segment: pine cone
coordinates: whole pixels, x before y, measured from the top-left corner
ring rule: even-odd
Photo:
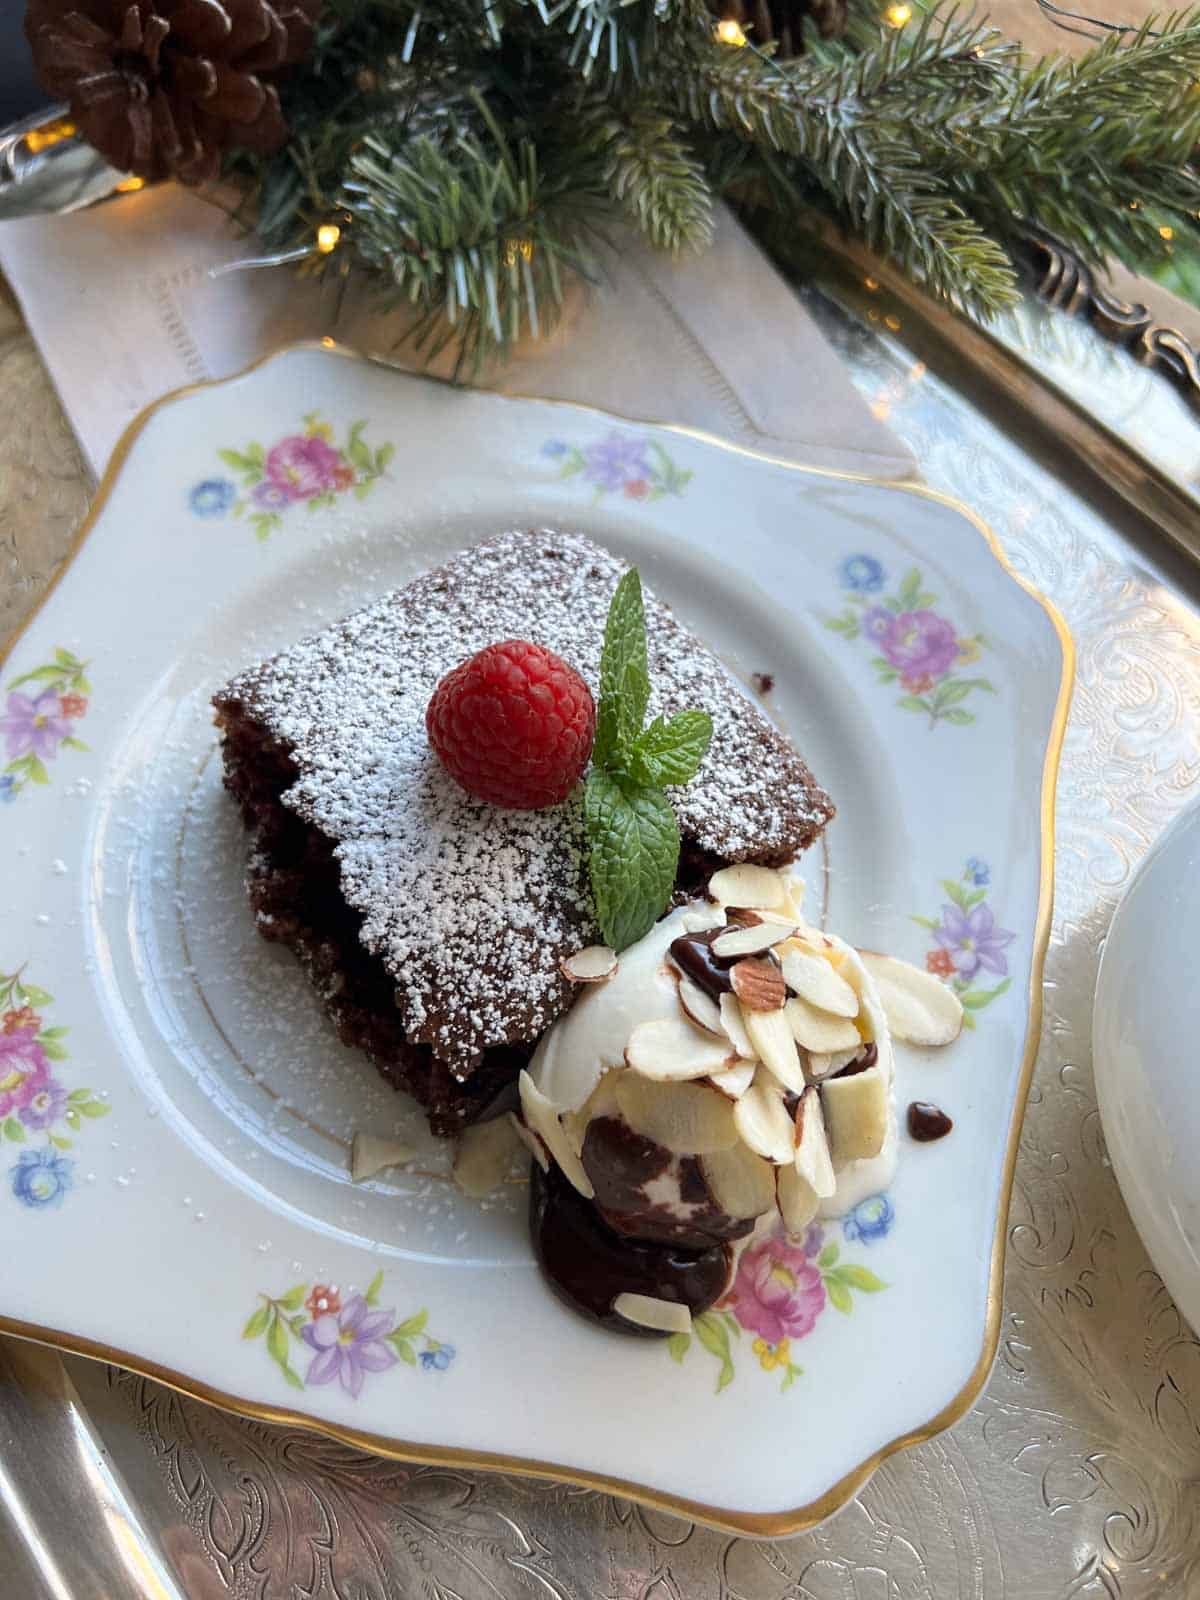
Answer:
[[[848,0],[720,0],[715,8],[720,18],[734,20],[744,27],[756,45],[775,42],[777,56],[784,59],[804,53],[802,20],[809,18],[822,38],[835,38],[844,35],[848,19]]]
[[[68,101],[79,131],[114,166],[152,180],[172,176],[194,185],[217,176],[222,151],[232,145],[267,154],[283,145],[289,133],[272,78],[308,53],[320,0],[29,0],[24,26],[40,82],[53,97]]]

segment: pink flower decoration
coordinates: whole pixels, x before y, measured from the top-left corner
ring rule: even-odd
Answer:
[[[330,1382],[336,1377],[345,1391],[355,1399],[360,1393],[366,1373],[384,1371],[396,1364],[398,1358],[382,1338],[390,1330],[394,1316],[394,1310],[370,1311],[363,1295],[355,1294],[347,1299],[337,1315],[326,1312],[301,1328],[301,1338],[315,1353],[306,1373],[305,1383],[316,1385]]]
[[[289,436],[274,446],[266,456],[265,471],[266,480],[284,493],[290,501],[306,500],[338,488],[339,470],[343,465],[339,452],[317,435],[307,436]]]
[[[907,679],[929,678],[935,680],[944,675],[957,660],[959,644],[953,624],[928,609],[900,613],[892,619],[888,628],[877,624],[872,635],[876,640],[885,659]]]
[[[775,1345],[785,1338],[801,1338],[811,1331],[825,1305],[826,1294],[819,1269],[810,1260],[803,1243],[793,1245],[781,1236],[772,1236],[742,1253],[732,1292],[734,1313],[739,1323]]]
[[[62,739],[72,734],[71,723],[63,716],[63,708],[59,695],[49,688],[34,698],[17,691],[10,692],[7,698],[6,716],[0,717],[0,733],[5,737],[8,758],[12,759],[31,753],[42,759],[53,758]]]
[[[50,1062],[42,1046],[37,1043],[35,1030],[22,1029],[0,1035],[0,1118],[26,1107],[36,1094],[49,1085]]]

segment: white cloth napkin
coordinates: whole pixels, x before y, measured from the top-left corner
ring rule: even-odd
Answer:
[[[148,404],[179,386],[234,374],[285,343],[325,336],[419,371],[421,357],[396,345],[406,325],[403,316],[383,316],[364,294],[339,296],[334,286],[299,280],[288,266],[211,275],[211,269],[254,254],[254,243],[234,229],[221,209],[169,184],[66,215],[37,215],[0,223],[0,259],[93,470],[99,475],[125,426]],[[806,464],[890,478],[915,475],[912,456],[870,412],[798,300],[728,212],[720,213],[713,249],[675,262],[629,238],[610,254],[604,281],[574,298],[557,330],[543,341],[526,340],[507,363],[486,375],[487,386],[507,393],[590,403],[639,420],[682,423]]]

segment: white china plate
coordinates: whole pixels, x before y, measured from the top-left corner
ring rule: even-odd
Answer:
[[[1098,976],[1094,1011],[1093,1050],[1098,1099],[1108,1152],[1131,1217],[1166,1286],[1192,1327],[1200,1331],[1200,1168],[1195,1157],[1200,1140],[1200,1097],[1197,1093],[1195,1056],[1185,1042],[1195,1037],[1197,1017],[1196,952],[1200,947],[1200,807],[1192,806],[1175,819],[1142,860],[1119,905],[1106,940]]]
[[[3,663],[0,729],[0,1328],[127,1365],[245,1413],[306,1423],[386,1453],[551,1475],[618,1491],[735,1531],[780,1535],[813,1524],[844,1503],[885,1455],[956,1420],[982,1387],[997,1344],[1003,1233],[1019,1121],[1037,1041],[1051,880],[1053,787],[1069,692],[1071,643],[1053,610],[1012,574],[981,522],[929,492],[798,469],[683,431],[631,424],[584,408],[462,392],[336,352],[300,347],[240,377],[161,402],[124,441],[67,570]],[[221,784],[208,698],[227,676],[495,530],[537,524],[580,530],[641,564],[644,576],[742,674],[773,673],[768,699],[840,809],[808,878],[833,927],[853,941],[939,967],[965,991],[973,1028],[944,1053],[901,1052],[897,1098],[941,1103],[957,1126],[939,1145],[904,1144],[893,1189],[793,1245],[776,1238],[686,1349],[610,1336],[574,1318],[545,1290],[529,1255],[520,1185],[483,1209],[446,1182],[448,1162],[415,1109],[337,1042],[290,954],[257,939],[242,889],[243,831]],[[420,1147],[414,1169],[351,1185],[347,1149],[355,1129],[400,1134]],[[339,1297],[338,1349],[324,1355],[314,1320],[318,1284]]]

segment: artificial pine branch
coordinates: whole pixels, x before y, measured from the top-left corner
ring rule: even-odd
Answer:
[[[711,241],[713,228],[713,196],[704,168],[670,117],[649,103],[624,112],[602,101],[590,105],[585,117],[602,164],[602,181],[608,194],[638,226],[654,246],[676,253],[685,247],[702,248]]]

